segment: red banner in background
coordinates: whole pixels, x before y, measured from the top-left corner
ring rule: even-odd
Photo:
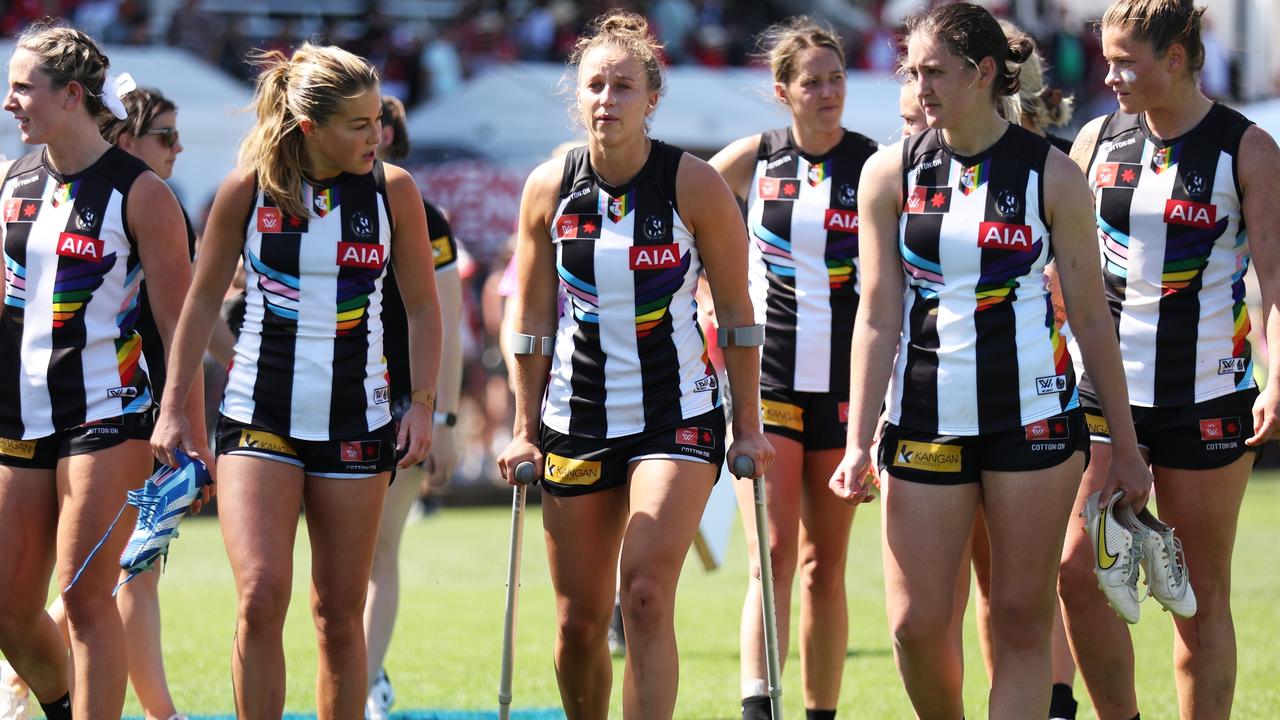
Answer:
[[[477,160],[467,160],[427,165],[412,169],[423,195],[446,213],[456,239],[480,262],[487,263],[497,256],[517,227],[520,197],[528,171]]]

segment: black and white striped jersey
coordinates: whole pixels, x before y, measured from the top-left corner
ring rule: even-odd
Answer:
[[[342,174],[325,183],[304,183],[303,197],[311,211],[308,218],[288,217],[259,189],[246,222],[243,258],[246,275],[246,310],[222,405],[222,413],[233,420],[260,426],[286,436],[306,440],[338,440],[374,430],[391,421],[389,379],[383,351],[382,297],[384,279],[390,257],[391,217],[381,162],[370,173],[359,175]]]
[[[112,145],[92,166],[72,175],[60,175],[49,166],[43,150],[35,151],[12,163],[0,192],[5,270],[5,293],[0,318],[0,436],[16,439],[39,438],[89,422],[148,410],[152,401],[140,335],[134,330],[142,271],[136,244],[127,227],[127,192],[137,177],[148,170],[143,161]]]
[[[840,144],[821,157],[809,156],[798,150],[789,127],[762,133],[747,202],[747,221],[751,236],[750,257],[750,289],[757,322],[767,325],[761,371],[761,385],[789,388],[798,391],[848,393],[850,341],[859,298],[857,188],[862,165],[879,148],[873,140],[847,130]]]
[[[556,267],[566,305],[560,317],[542,420],[548,427],[567,435],[618,438],[699,416],[720,405],[720,392],[698,320],[694,293],[701,264],[694,240],[677,213],[676,177],[683,150],[654,140],[646,164],[629,183],[615,188],[595,176],[585,147],[574,148],[566,156],[558,203],[550,230],[556,249]]]
[[[937,129],[912,136],[902,142],[904,210],[900,220],[899,245],[906,283],[902,337],[888,398],[890,420],[897,425],[940,434],[971,435],[1008,431],[1079,406],[1074,374],[1066,344],[1055,322],[1042,271],[1053,255],[1044,208],[1044,172],[1051,147],[1045,139],[1013,124],[993,146],[975,157],[963,157],[948,147]]]
[[[1216,103],[1197,127],[1177,139],[1161,140],[1148,131],[1140,115],[1112,114],[1101,128],[1088,176],[1093,191],[1107,297],[1116,322],[1131,404],[1142,406],[1184,406],[1254,387],[1244,277],[1250,261],[1236,162],[1241,139],[1251,122],[1235,111]]]

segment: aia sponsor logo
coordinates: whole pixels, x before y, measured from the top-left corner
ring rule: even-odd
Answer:
[[[984,248],[1017,251],[1027,251],[1032,249],[1032,231],[1030,226],[1025,225],[994,222],[980,222],[977,246]]]
[[[665,244],[667,245],[635,246],[629,248],[630,261],[629,266],[632,271],[667,269],[681,267],[681,261],[678,244]]]
[[[577,239],[599,239],[601,231],[601,214],[585,214],[571,215],[567,214],[559,217],[555,222],[555,237],[560,240]]]
[[[3,215],[4,222],[34,222],[42,201],[38,199],[28,199],[12,198],[4,202]]]
[[[300,233],[307,232],[308,226],[308,220],[291,216],[286,218],[279,208],[271,207],[259,207],[257,211],[257,232],[262,233]]]
[[[934,187],[916,186],[906,200],[906,211],[913,214],[924,213],[931,214],[948,212],[951,200],[951,187]]]
[[[1204,419],[1199,420],[1200,432],[1202,440],[1208,442],[1227,439],[1239,438],[1241,433],[1240,417],[1232,417]]]
[[[763,200],[794,200],[798,198],[800,189],[800,183],[798,179],[791,179],[768,177],[761,177],[758,183],[758,197]]]
[[[834,208],[825,210],[824,229],[829,231],[834,230],[849,233],[857,233],[859,225],[857,212]]]
[[[675,439],[676,444],[684,446],[694,446],[709,449],[715,449],[715,441],[713,433],[709,429],[696,427],[676,428]]]
[[[381,448],[381,440],[371,441],[343,441],[339,443],[339,454],[341,462],[371,462],[380,460]]]
[[[1141,175],[1142,165],[1133,163],[1106,162],[1098,164],[1095,170],[1095,176],[1094,183],[1096,188],[1136,188]]]
[[[1171,199],[1166,202],[1163,221],[1167,224],[1175,224],[1205,229],[1212,229],[1216,222],[1216,205]]]
[[[1064,415],[1051,418],[1039,420],[1024,426],[1026,440],[1033,441],[1065,439],[1070,437],[1069,425]]]
[[[72,257],[88,261],[101,261],[106,246],[102,240],[72,233],[62,232],[59,237],[56,248],[56,253],[61,256]]]
[[[386,248],[379,244],[338,242],[337,247],[337,264],[344,267],[356,267],[372,269],[380,268],[384,265],[386,257]]]

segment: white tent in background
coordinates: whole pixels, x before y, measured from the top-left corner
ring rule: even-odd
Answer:
[[[1255,123],[1262,129],[1267,131],[1274,138],[1280,141],[1280,97],[1254,103],[1238,108],[1238,110]]]
[[[561,65],[519,64],[497,67],[467,84],[458,94],[430,103],[409,115],[408,132],[415,143],[452,144],[467,147],[504,162],[524,166],[535,164],[557,145],[580,134],[573,126],[567,110],[568,96],[560,87],[565,68]],[[682,66],[671,68],[667,74],[668,88],[653,121],[652,135],[692,151],[714,151],[737,138],[787,123],[786,111],[772,99],[772,82],[767,70],[753,68],[720,70]],[[869,73],[850,73],[844,118],[845,125],[884,143],[893,140],[900,125],[897,109],[899,85],[893,76]]]
[[[240,112],[251,100],[252,88],[181,50],[165,47],[106,46],[104,50],[110,59],[112,73],[131,73],[139,86],[157,88],[178,106],[178,126],[184,151],[177,160],[171,183],[191,214],[196,216],[213,195],[224,176],[233,168],[236,149],[241,138],[251,125],[252,115]],[[21,143],[15,121],[6,113],[0,116],[0,151],[10,158],[20,157],[31,149]],[[0,56],[7,60],[13,49],[12,41],[0,42]]]

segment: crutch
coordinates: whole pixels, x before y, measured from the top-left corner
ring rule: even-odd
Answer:
[[[772,720],[782,720],[781,696],[782,692],[776,621],[776,614],[764,478],[756,476],[754,460],[747,455],[738,455],[731,462],[731,472],[739,478],[751,478],[753,485],[756,529],[761,583],[761,596],[770,705]]]
[[[526,501],[527,487],[535,478],[535,467],[532,462],[526,461],[519,464],[515,470],[516,486],[513,491],[511,528],[501,667],[498,694],[500,720],[508,720],[510,716],[514,659],[514,644],[524,518]]]

